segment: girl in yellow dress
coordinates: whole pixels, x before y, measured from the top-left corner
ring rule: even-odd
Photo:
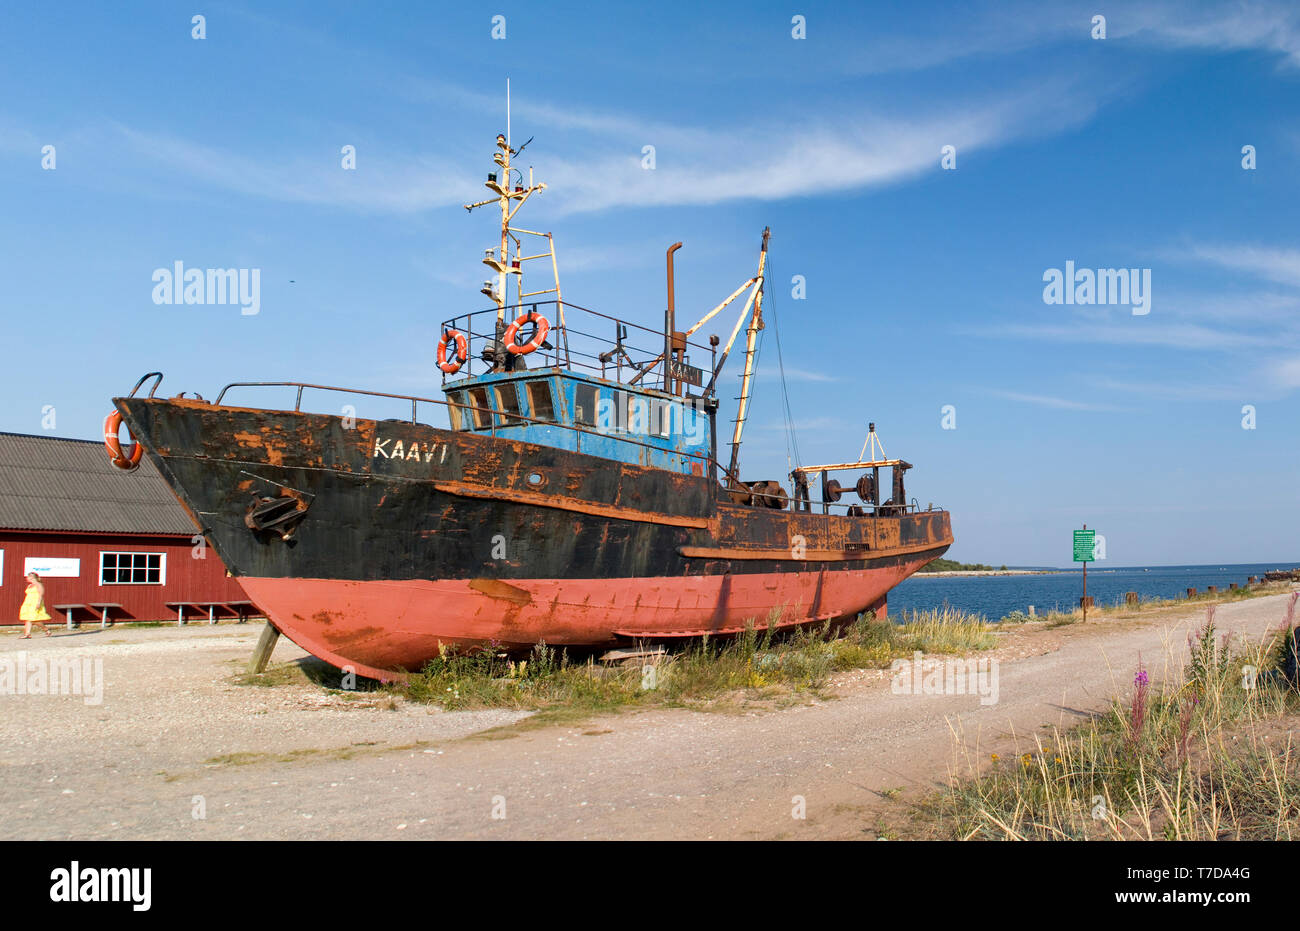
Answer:
[[[21,639],[30,639],[33,622],[39,623],[47,637],[52,635],[48,627],[44,622],[49,621],[51,617],[46,610],[44,600],[45,589],[36,572],[26,574],[29,584],[26,589],[25,598],[19,613],[19,619],[24,622],[24,635]]]

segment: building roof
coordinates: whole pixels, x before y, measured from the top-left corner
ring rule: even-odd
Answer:
[[[6,433],[0,433],[0,529],[150,534],[195,534],[195,525],[147,456],[136,471],[126,472],[111,465],[102,442]]]

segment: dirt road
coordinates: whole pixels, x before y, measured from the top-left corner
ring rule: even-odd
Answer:
[[[234,684],[261,626],[87,630],[46,639],[0,635],[0,663],[35,665],[73,657],[103,664],[103,695],[0,694],[0,838],[193,838],[868,838],[898,789],[917,791],[943,782],[951,767],[1014,751],[1011,735],[1043,734],[1043,725],[1068,726],[1129,689],[1140,658],[1155,681],[1184,662],[1187,635],[1203,622],[1204,608],[1179,614],[1007,632],[992,657],[998,660],[997,703],[982,704],[979,695],[894,695],[887,671],[845,673],[835,679],[836,698],[781,710],[734,713],[657,710],[596,717],[579,726],[506,727],[526,716],[515,712],[445,712],[370,694],[339,695],[305,683],[265,688]],[[1218,628],[1257,638],[1280,623],[1288,595],[1277,595],[1218,606]],[[282,639],[272,663],[288,663],[306,655]]]

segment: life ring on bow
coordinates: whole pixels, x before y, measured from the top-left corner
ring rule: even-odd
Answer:
[[[130,442],[124,450],[118,434],[123,420],[121,413],[115,410],[106,419],[104,425],[104,441],[111,463],[118,468],[129,471],[139,466],[143,453],[143,447],[137,442]]]
[[[532,311],[521,315],[506,329],[504,336],[507,351],[514,355],[525,355],[533,352],[542,346],[549,331],[549,323],[543,315],[536,311]],[[531,340],[521,345],[516,342],[520,328],[530,322],[535,324],[535,331]]]
[[[444,332],[438,344],[437,357],[438,366],[444,373],[453,374],[457,372],[468,359],[468,342],[465,335],[459,331],[451,329]],[[455,352],[452,361],[447,360],[447,350],[449,343],[453,339],[455,343]]]

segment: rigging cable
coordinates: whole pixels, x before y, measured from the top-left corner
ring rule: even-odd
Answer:
[[[765,297],[768,297],[770,302],[765,302],[771,310],[774,334],[776,344],[786,426],[787,461],[789,471],[794,471],[791,462],[792,452],[794,462],[802,462],[799,452],[782,353],[778,315],[776,310],[774,297],[765,290]],[[772,258],[768,256],[768,274],[766,282],[774,279]]]

